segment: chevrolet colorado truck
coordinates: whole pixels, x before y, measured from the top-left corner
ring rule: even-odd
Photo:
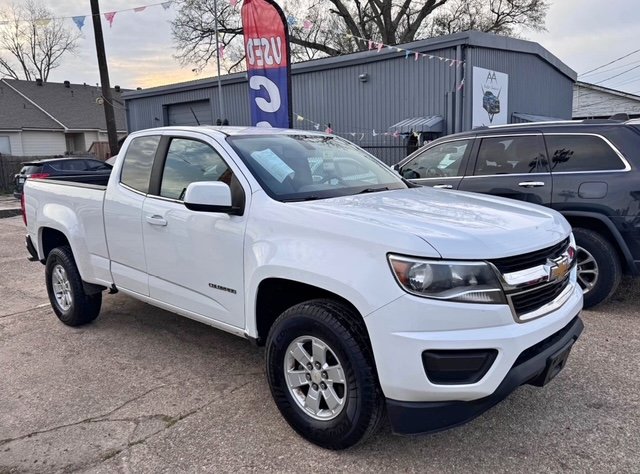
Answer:
[[[582,331],[582,291],[576,282],[575,243],[568,222],[556,211],[535,205],[491,196],[418,187],[405,181],[365,151],[339,137],[306,131],[231,127],[170,127],[134,132],[127,138],[105,186],[65,181],[27,179],[22,199],[30,257],[46,265],[46,284],[53,311],[64,324],[74,326],[92,322],[99,314],[104,290],[122,293],[266,346],[266,372],[275,403],[290,426],[309,441],[330,449],[344,449],[371,436],[386,413],[396,434],[428,433],[459,425],[481,414],[523,384],[545,385],[565,366],[570,350]]]

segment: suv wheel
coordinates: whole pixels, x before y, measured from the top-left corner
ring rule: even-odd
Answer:
[[[372,354],[364,327],[359,315],[340,303],[329,300],[312,300],[295,306],[284,312],[276,321],[270,331],[266,345],[266,359],[268,380],[275,403],[289,425],[304,438],[326,449],[345,449],[371,436],[376,430],[384,412],[383,396],[379,387]]]
[[[621,279],[622,271],[620,260],[616,249],[603,237],[599,233],[583,228],[575,228],[573,232],[576,240],[577,250],[578,282],[583,289],[584,297],[584,307],[589,308],[607,300],[616,290]]]

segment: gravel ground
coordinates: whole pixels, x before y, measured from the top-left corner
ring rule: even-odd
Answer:
[[[43,265],[26,261],[23,243],[24,227],[20,217],[0,220],[0,472],[82,471],[86,472],[303,471],[324,472],[349,471],[491,472],[534,471],[640,472],[640,282],[626,279],[612,301],[594,311],[583,312],[586,328],[564,371],[547,388],[521,387],[505,401],[467,425],[431,436],[408,438],[394,436],[387,425],[368,443],[338,454],[315,447],[298,437],[283,421],[271,399],[265,377],[262,351],[241,339],[120,295],[105,296],[101,316],[90,326],[75,329],[59,324],[48,304],[43,279]]]

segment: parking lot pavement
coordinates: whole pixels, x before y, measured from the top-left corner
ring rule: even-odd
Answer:
[[[564,371],[546,388],[523,387],[499,405],[468,425],[430,436],[407,438],[392,436],[388,426],[366,444],[338,454],[315,447],[298,437],[284,422],[271,399],[264,372],[263,353],[244,340],[120,295],[105,296],[102,314],[93,324],[75,330],[59,323],[47,304],[42,264],[27,262],[23,242],[24,226],[19,218],[0,219],[0,472],[49,472],[57,470],[94,472],[293,471],[333,472],[342,471],[498,472],[535,470],[539,472],[575,471],[640,472],[640,285],[627,279],[612,301],[595,311],[583,312],[586,328]]]

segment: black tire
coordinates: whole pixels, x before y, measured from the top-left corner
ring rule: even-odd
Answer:
[[[384,400],[379,385],[372,352],[363,322],[360,316],[344,305],[331,300],[318,299],[299,304],[288,309],[273,324],[266,342],[266,360],[268,380],[275,403],[285,419],[298,434],[315,444],[324,448],[333,450],[346,449],[370,437],[377,429],[384,414]],[[290,343],[303,336],[310,336],[321,339],[335,354],[344,371],[345,384],[342,395],[345,404],[334,419],[327,420],[316,419],[303,410],[294,398],[287,384],[285,373],[285,359]]]
[[[77,326],[89,323],[96,319],[101,309],[102,293],[89,295],[85,293],[82,280],[79,273],[70,246],[64,246],[53,249],[49,254],[46,263],[45,274],[48,296],[53,309],[58,318],[65,324],[71,326]],[[66,309],[57,299],[54,289],[55,271],[59,265],[66,273],[71,300]]]
[[[578,249],[577,253],[578,263],[578,280],[584,292],[584,308],[593,307],[605,301],[613,295],[621,280],[622,270],[620,259],[618,253],[611,243],[599,233],[583,228],[574,228],[573,231]],[[586,263],[590,254],[596,262]],[[594,286],[585,291],[586,283]],[[594,274],[593,269],[597,272],[595,280],[592,280]]]

